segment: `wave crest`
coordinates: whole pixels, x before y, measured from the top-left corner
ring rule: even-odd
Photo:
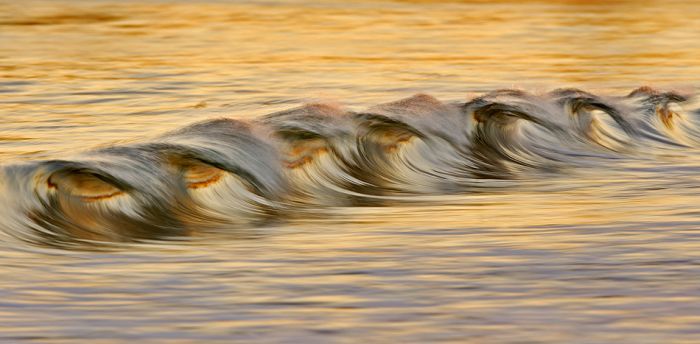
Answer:
[[[532,94],[518,90],[496,90],[463,103],[444,103],[424,93],[357,112],[330,104],[311,104],[246,122],[225,118],[204,121],[167,134],[149,142],[98,149],[67,159],[30,162],[2,167],[3,215],[0,232],[8,238],[59,245],[80,241],[131,241],[185,235],[196,229],[221,226],[253,226],[299,211],[325,206],[377,205],[395,202],[417,194],[461,193],[488,180],[513,179],[586,163],[580,157],[612,158],[643,153],[651,147],[667,149],[696,146],[700,139],[697,122],[698,113],[696,97],[642,87],[625,96],[600,96],[576,89],[558,89],[545,94]]]

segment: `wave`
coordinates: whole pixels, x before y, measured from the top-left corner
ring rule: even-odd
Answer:
[[[209,227],[257,226],[323,206],[353,206],[390,204],[419,195],[467,193],[497,180],[515,180],[596,162],[609,163],[621,157],[643,154],[653,148],[672,149],[697,146],[700,139],[697,99],[693,95],[657,91],[643,86],[625,96],[600,96],[576,89],[558,89],[545,94],[533,94],[518,90],[497,90],[464,102],[444,103],[424,93],[357,112],[330,104],[311,104],[248,121],[220,118],[194,124],[150,141],[93,150],[67,159],[35,161],[0,168],[2,215],[0,232],[8,239],[66,245],[76,242],[125,242],[181,236]]]

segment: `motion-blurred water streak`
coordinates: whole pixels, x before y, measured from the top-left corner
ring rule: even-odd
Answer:
[[[350,3],[323,1],[40,1],[0,2],[0,343],[113,343],[131,340],[145,343],[228,342],[569,342],[692,343],[700,341],[699,129],[700,3],[693,1],[357,1]]]

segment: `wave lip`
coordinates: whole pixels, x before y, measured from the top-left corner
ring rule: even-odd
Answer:
[[[204,121],[166,134],[151,141],[89,151],[68,159],[36,161],[1,168],[3,215],[0,231],[6,238],[59,245],[79,241],[124,242],[186,235],[206,227],[252,226],[323,206],[382,205],[423,194],[465,193],[488,180],[513,179],[587,164],[585,157],[601,159],[640,155],[651,149],[678,149],[698,146],[698,104],[695,96],[642,87],[624,96],[602,96],[575,89],[558,89],[545,94],[533,94],[518,90],[497,90],[464,102],[445,103],[423,94],[357,111],[330,104],[311,104],[248,121],[221,118]]]

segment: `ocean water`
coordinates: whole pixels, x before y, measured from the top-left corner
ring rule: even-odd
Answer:
[[[0,1],[0,343],[146,343],[315,342],[620,343],[700,343],[700,113],[700,1],[359,1],[35,1]]]

